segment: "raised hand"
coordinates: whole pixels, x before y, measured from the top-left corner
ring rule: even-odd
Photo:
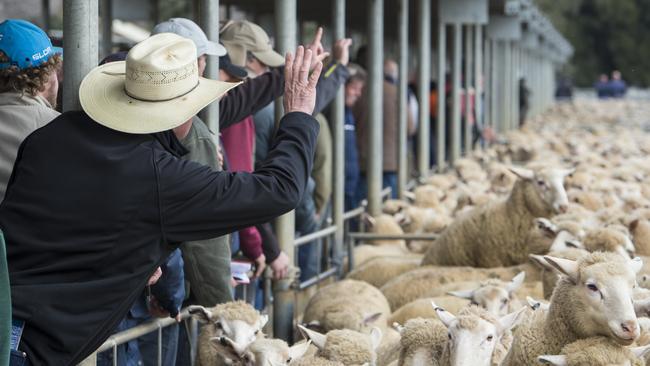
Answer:
[[[296,112],[302,112],[312,115],[315,106],[316,92],[316,85],[322,70],[322,61],[318,59],[314,60],[313,53],[309,48],[306,52],[303,46],[299,46],[297,50],[295,59],[290,52],[286,54],[285,63],[285,82],[284,105],[285,113]],[[312,74],[309,74],[312,64],[314,64]]]
[[[312,54],[316,61],[320,61],[322,62],[325,58],[329,56],[329,52],[325,52],[322,42],[323,28],[319,27],[311,44],[307,45],[307,49],[312,51]],[[316,63],[312,63],[311,71]]]
[[[336,61],[341,64],[345,66],[349,63],[350,54],[349,49],[352,43],[352,39],[348,38],[344,38],[336,41],[333,48],[333,56]]]

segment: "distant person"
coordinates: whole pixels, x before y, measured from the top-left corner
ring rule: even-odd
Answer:
[[[598,98],[603,99],[609,98],[611,95],[610,91],[609,78],[607,74],[601,74],[598,81],[596,83],[594,87],[596,91]]]
[[[345,144],[344,148],[345,164],[345,169],[344,200],[345,212],[358,207],[360,199],[357,194],[360,181],[360,171],[356,133],[356,121],[352,109],[362,95],[364,86],[366,81],[366,72],[359,66],[350,66],[350,76],[345,85],[345,103],[344,134]]]
[[[625,82],[622,78],[621,72],[615,69],[612,73],[612,77],[609,83],[609,88],[612,98],[623,98],[625,95],[627,90],[627,86]]]
[[[571,101],[573,94],[573,86],[571,80],[568,78],[561,78],[558,83],[556,91],[555,96],[557,100],[564,100]]]
[[[530,91],[526,84],[525,78],[520,78],[519,81],[519,125],[520,127],[524,125],[529,107]]]

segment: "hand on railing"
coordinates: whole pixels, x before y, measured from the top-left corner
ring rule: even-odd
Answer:
[[[280,280],[284,278],[288,274],[289,266],[289,258],[286,253],[282,251],[278,257],[274,261],[270,263],[270,267],[273,272],[273,280]]]

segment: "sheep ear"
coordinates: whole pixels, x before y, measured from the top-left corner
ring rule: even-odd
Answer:
[[[403,213],[404,212],[399,212],[394,215],[394,217],[396,222],[400,225],[407,225],[411,223],[411,221],[410,216]]]
[[[522,315],[526,308],[525,306],[520,309],[516,311],[499,318],[498,323],[498,331],[502,334],[511,329],[518,324],[518,322],[522,319]]]
[[[364,325],[368,325],[373,323],[377,321],[382,315],[381,311],[367,316],[363,319],[363,323]]]
[[[474,290],[461,290],[459,291],[451,291],[447,292],[447,294],[453,296],[465,299],[472,300],[474,296]]]
[[[376,225],[376,219],[370,215],[366,213],[364,213],[363,216],[362,215],[364,221],[368,226],[373,227]]]
[[[632,270],[636,273],[640,272],[643,267],[643,261],[640,257],[636,257],[631,260],[631,266]]]
[[[295,360],[300,358],[308,351],[309,347],[312,344],[311,340],[306,341],[308,342],[304,342],[296,344],[290,347],[289,348],[289,356],[291,360]]]
[[[264,327],[267,323],[269,319],[269,316],[266,314],[262,314],[264,315],[260,315],[259,324],[259,329],[265,328]]]
[[[506,290],[511,294],[516,291],[521,287],[524,282],[526,275],[526,274],[523,270],[516,275],[506,287]]]
[[[566,240],[565,242],[567,247],[570,248],[581,249],[585,249],[584,246],[579,240],[575,239],[570,239],[572,240]]]
[[[301,325],[298,325],[298,327],[303,336],[307,339],[311,340],[314,345],[320,350],[324,348],[326,341],[326,336],[322,334],[315,331],[309,329]]]
[[[542,256],[551,266],[570,278],[574,283],[577,281],[579,272],[578,267],[577,261],[549,256]]]
[[[534,219],[535,224],[537,225],[538,229],[542,230],[546,236],[550,238],[554,238],[558,233],[558,227],[552,222],[549,219],[540,217],[541,218],[538,218]]]
[[[536,310],[540,308],[541,306],[541,302],[534,299],[529,296],[526,296],[526,300],[528,304],[532,310]]]
[[[650,344],[647,345],[638,347],[633,347],[629,349],[637,356],[637,357],[642,359],[646,357],[650,352]]]
[[[513,166],[508,168],[509,170],[520,178],[526,180],[533,180],[535,176],[535,174],[533,170],[528,169],[520,167],[515,167]]]
[[[371,345],[372,343],[373,350],[377,350],[381,342],[382,337],[382,333],[380,329],[377,327],[373,327],[370,333]]]
[[[635,300],[633,301],[635,312],[637,317],[646,317],[650,316],[650,298],[646,299],[640,300]]]
[[[543,355],[538,357],[538,361],[544,364],[548,364],[558,366],[566,366],[568,365],[567,360],[565,355]]]
[[[188,307],[188,311],[195,319],[204,324],[210,323],[213,315],[211,311],[206,308],[202,306],[196,305],[192,305]]]
[[[438,317],[441,321],[446,327],[449,327],[456,318],[454,315],[440,307],[439,307],[434,303],[436,302],[431,301],[431,303]]]
[[[530,254],[529,259],[535,264],[544,270],[552,270],[553,268],[549,263],[545,261],[544,256],[540,255]]]
[[[403,193],[404,197],[405,197],[412,202],[414,202],[416,198],[416,197],[415,193],[408,191],[403,191]]]

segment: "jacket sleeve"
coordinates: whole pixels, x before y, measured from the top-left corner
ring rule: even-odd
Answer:
[[[262,239],[262,249],[264,254],[266,258],[266,263],[272,263],[280,255],[281,251],[277,239],[274,234],[270,223],[256,225]]]
[[[221,129],[225,128],[244,119],[246,117],[257,112],[274,100],[283,95],[284,91],[284,67],[279,67],[247,81],[241,85],[229,91],[227,95],[222,98],[219,103],[219,124]]]
[[[313,115],[319,114],[333,100],[342,84],[344,84],[349,76],[349,72],[346,66],[338,63],[334,63],[324,70],[317,84],[316,88],[317,92],[316,97],[316,101]]]
[[[319,127],[318,122],[312,117],[302,112],[292,112],[283,117],[275,141],[266,161],[255,172],[217,172],[195,162],[180,160],[165,152],[155,149],[154,161],[158,175],[159,217],[164,242],[179,242],[200,240],[220,236],[227,233],[268,221],[295,208],[303,195],[312,166],[315,145]]]

